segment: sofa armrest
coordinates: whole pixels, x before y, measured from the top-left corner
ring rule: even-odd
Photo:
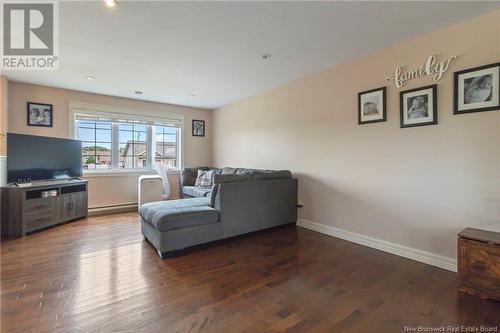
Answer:
[[[255,180],[248,181],[221,183],[217,184],[218,189],[213,203],[215,208],[220,212],[223,225],[223,231],[224,237],[229,237],[259,230],[275,226],[296,222],[297,218],[297,206],[298,184],[297,179],[283,179]]]
[[[195,184],[198,173],[198,170],[208,170],[208,167],[200,167],[192,168],[188,167],[184,167],[181,169],[180,176],[180,188],[182,189],[183,186],[194,186]]]

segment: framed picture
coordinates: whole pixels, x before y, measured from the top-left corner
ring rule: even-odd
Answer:
[[[204,137],[205,135],[205,121],[201,120],[192,120],[192,136]]]
[[[437,84],[417,88],[400,92],[400,126],[401,128],[418,126],[433,125],[437,124]]]
[[[358,124],[366,124],[371,123],[382,122],[386,121],[386,87],[382,87],[375,89],[366,91],[358,93]]]
[[[454,73],[454,114],[458,114],[476,112],[496,110],[500,108],[499,95],[500,97],[500,63],[496,63],[479,67],[459,71]]]
[[[27,105],[27,126],[53,127],[53,105],[47,104],[28,102]]]

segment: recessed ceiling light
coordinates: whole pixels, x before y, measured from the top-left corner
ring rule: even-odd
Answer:
[[[142,95],[144,93],[141,91],[135,91],[134,94],[138,95]]]
[[[94,77],[90,76],[86,76],[86,79],[90,81],[94,80]]]
[[[104,0],[105,3],[107,7],[112,8],[116,7],[118,4],[118,0]]]
[[[267,53],[263,53],[262,55],[262,59],[267,60],[271,58],[271,54]]]
[[[189,95],[190,98],[193,98],[197,95],[192,94]]]

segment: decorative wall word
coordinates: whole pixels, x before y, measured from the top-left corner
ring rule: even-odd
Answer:
[[[442,78],[443,74],[447,71],[451,62],[458,57],[452,56],[445,61],[437,63],[436,58],[433,54],[427,58],[426,62],[417,69],[408,71],[406,72],[402,72],[402,68],[399,66],[395,68],[393,76],[387,77],[384,79],[387,81],[393,80],[396,88],[401,88],[404,82],[410,80],[420,78],[426,75],[430,76],[432,75],[434,81],[438,81]]]

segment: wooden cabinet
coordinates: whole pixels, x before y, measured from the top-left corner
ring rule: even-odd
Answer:
[[[2,193],[1,222],[3,238],[14,238],[21,237],[33,232],[83,217],[87,215],[88,202],[87,195],[87,182],[80,180],[67,180],[65,181],[55,181],[39,182],[29,187],[24,188],[18,187],[2,187]],[[43,197],[43,193],[47,191],[52,191],[58,195],[47,197]]]
[[[495,299],[500,301],[500,233],[496,232],[470,228],[468,228],[458,234],[458,286],[459,290],[483,298]]]
[[[37,200],[32,199],[26,201],[23,207],[24,233],[29,233],[37,230],[42,229],[54,224],[54,218],[53,213],[57,208],[57,197],[52,197],[50,198],[41,198]]]
[[[65,222],[86,216],[87,205],[86,204],[86,193],[78,193],[61,195],[58,199],[59,203],[59,218],[61,222]]]

